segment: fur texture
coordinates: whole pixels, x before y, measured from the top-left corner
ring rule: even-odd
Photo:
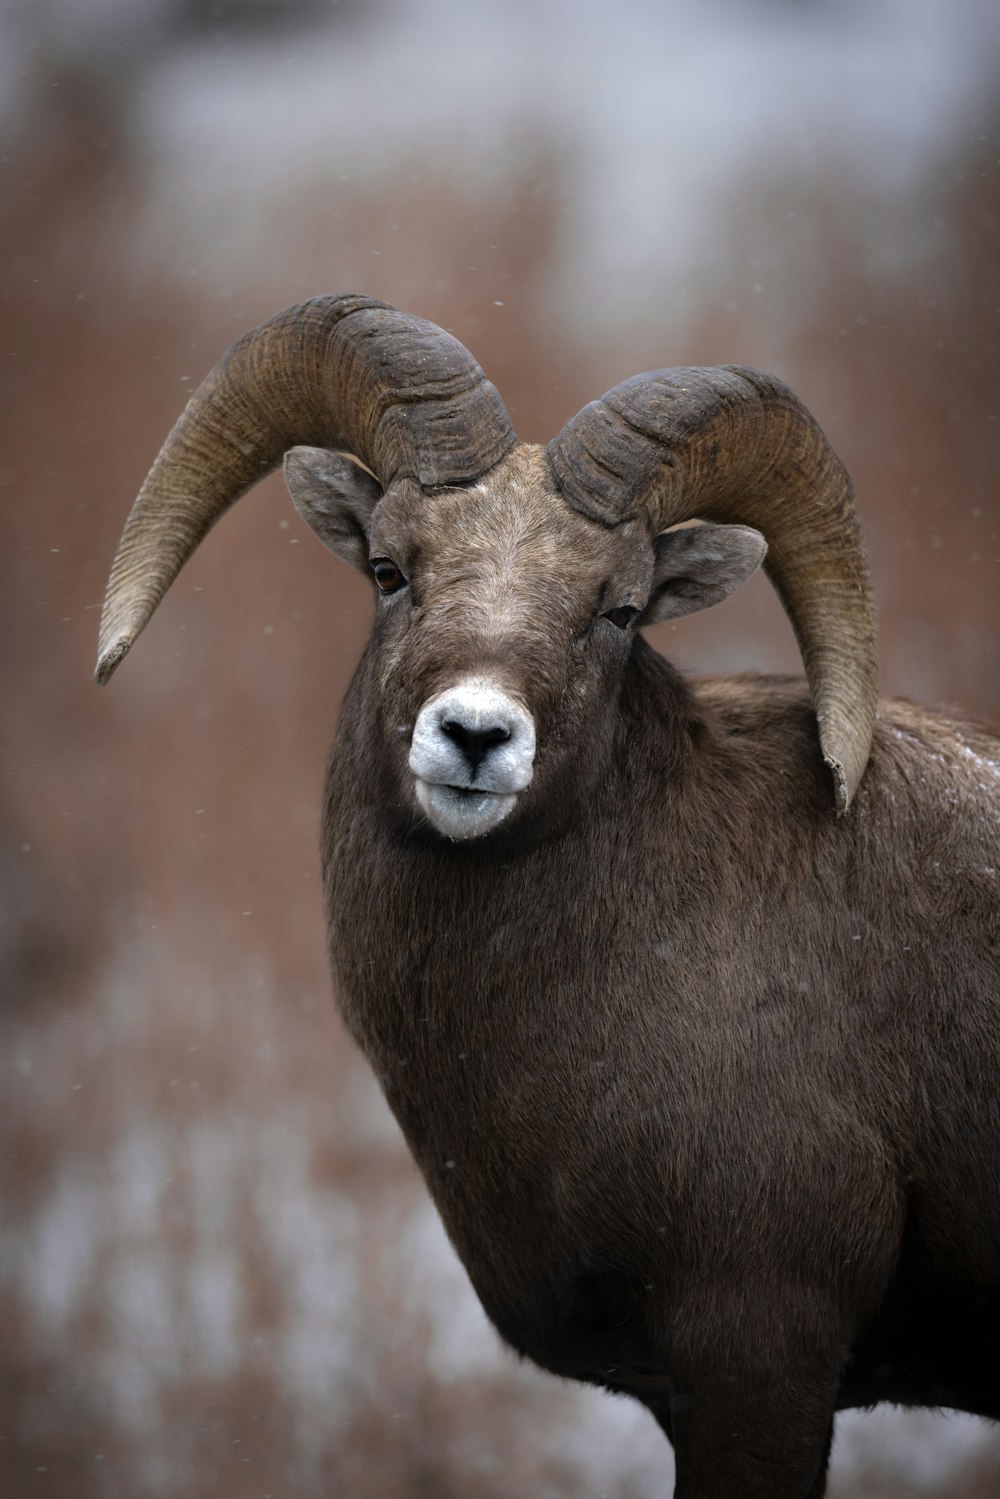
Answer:
[[[1000,1418],[1000,1012],[998,1008],[1000,745],[978,728],[901,703],[883,704],[868,768],[848,816],[835,818],[812,707],[800,682],[752,677],[690,685],[608,611],[654,592],[654,541],[639,524],[609,530],[559,504],[527,457],[521,483],[382,500],[372,515],[371,552],[398,563],[410,586],[378,602],[375,630],[346,702],[329,770],[322,844],[331,959],[346,1021],[378,1074],[484,1308],[513,1347],[556,1373],[631,1393],[651,1408],[674,1442],[684,1499],[801,1499],[822,1494],[834,1410],[884,1400],[957,1407]],[[539,737],[533,779],[509,817],[484,837],[453,843],[428,824],[414,795],[406,750],[419,707],[457,678],[486,672],[530,711]]]

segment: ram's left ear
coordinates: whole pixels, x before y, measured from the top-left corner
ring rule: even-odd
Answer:
[[[296,509],[327,547],[370,578],[368,542],[372,514],[382,495],[381,487],[373,475],[346,455],[323,448],[295,446],[286,453],[284,462],[285,480]]]
[[[693,613],[719,602],[741,586],[763,561],[768,547],[761,533],[749,527],[704,524],[662,533],[655,540],[656,558],[650,597],[639,622],[644,625]]]

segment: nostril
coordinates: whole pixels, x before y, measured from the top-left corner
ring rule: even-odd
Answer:
[[[441,731],[460,748],[470,764],[473,776],[490,749],[497,745],[507,742],[511,737],[510,729],[506,725],[498,724],[485,728],[474,728],[464,724],[453,718],[442,720]]]
[[[507,741],[511,738],[509,729],[504,726],[499,725],[480,732],[480,738],[485,749]]]

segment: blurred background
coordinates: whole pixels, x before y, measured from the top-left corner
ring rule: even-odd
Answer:
[[[470,347],[504,395],[520,437],[546,441],[579,406],[629,374],[668,364],[746,362],[780,373],[808,402],[855,476],[880,598],[884,689],[1000,719],[1000,507],[997,499],[1000,15],[994,0],[481,0],[0,0],[3,639],[6,694],[0,798],[0,1495],[212,1499],[505,1499],[650,1499],[670,1493],[670,1451],[644,1411],[518,1366],[485,1323],[371,1078],[340,1029],[325,969],[316,844],[324,754],[369,621],[369,588],[308,535],[274,478],[239,504],[188,565],[111,690],[90,681],[106,573],[127,508],[189,392],[235,336],[284,305],[322,291],[363,290],[445,325]],[[832,1465],[834,1499],[1000,1492],[1000,1437],[969,1418],[884,1412],[841,1417]],[[690,670],[799,670],[790,629],[762,576],[722,609],[653,633],[657,645]]]

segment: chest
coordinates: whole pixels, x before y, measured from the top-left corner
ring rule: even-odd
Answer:
[[[578,1248],[621,1239],[621,1219],[637,1222],[648,1214],[664,1152],[663,1066],[635,1051],[636,1036],[649,1027],[649,977],[636,953],[637,933],[632,918],[608,919],[609,892],[588,894],[589,913],[565,895],[565,878],[574,861],[572,851],[460,866],[444,853],[400,849],[373,859],[364,856],[360,829],[355,846],[349,825],[327,865],[327,898],[336,989],[347,1024],[372,1065],[457,1247],[487,1301],[493,1280],[561,1278]],[[654,1050],[666,1048],[666,1019],[663,1011]]]

